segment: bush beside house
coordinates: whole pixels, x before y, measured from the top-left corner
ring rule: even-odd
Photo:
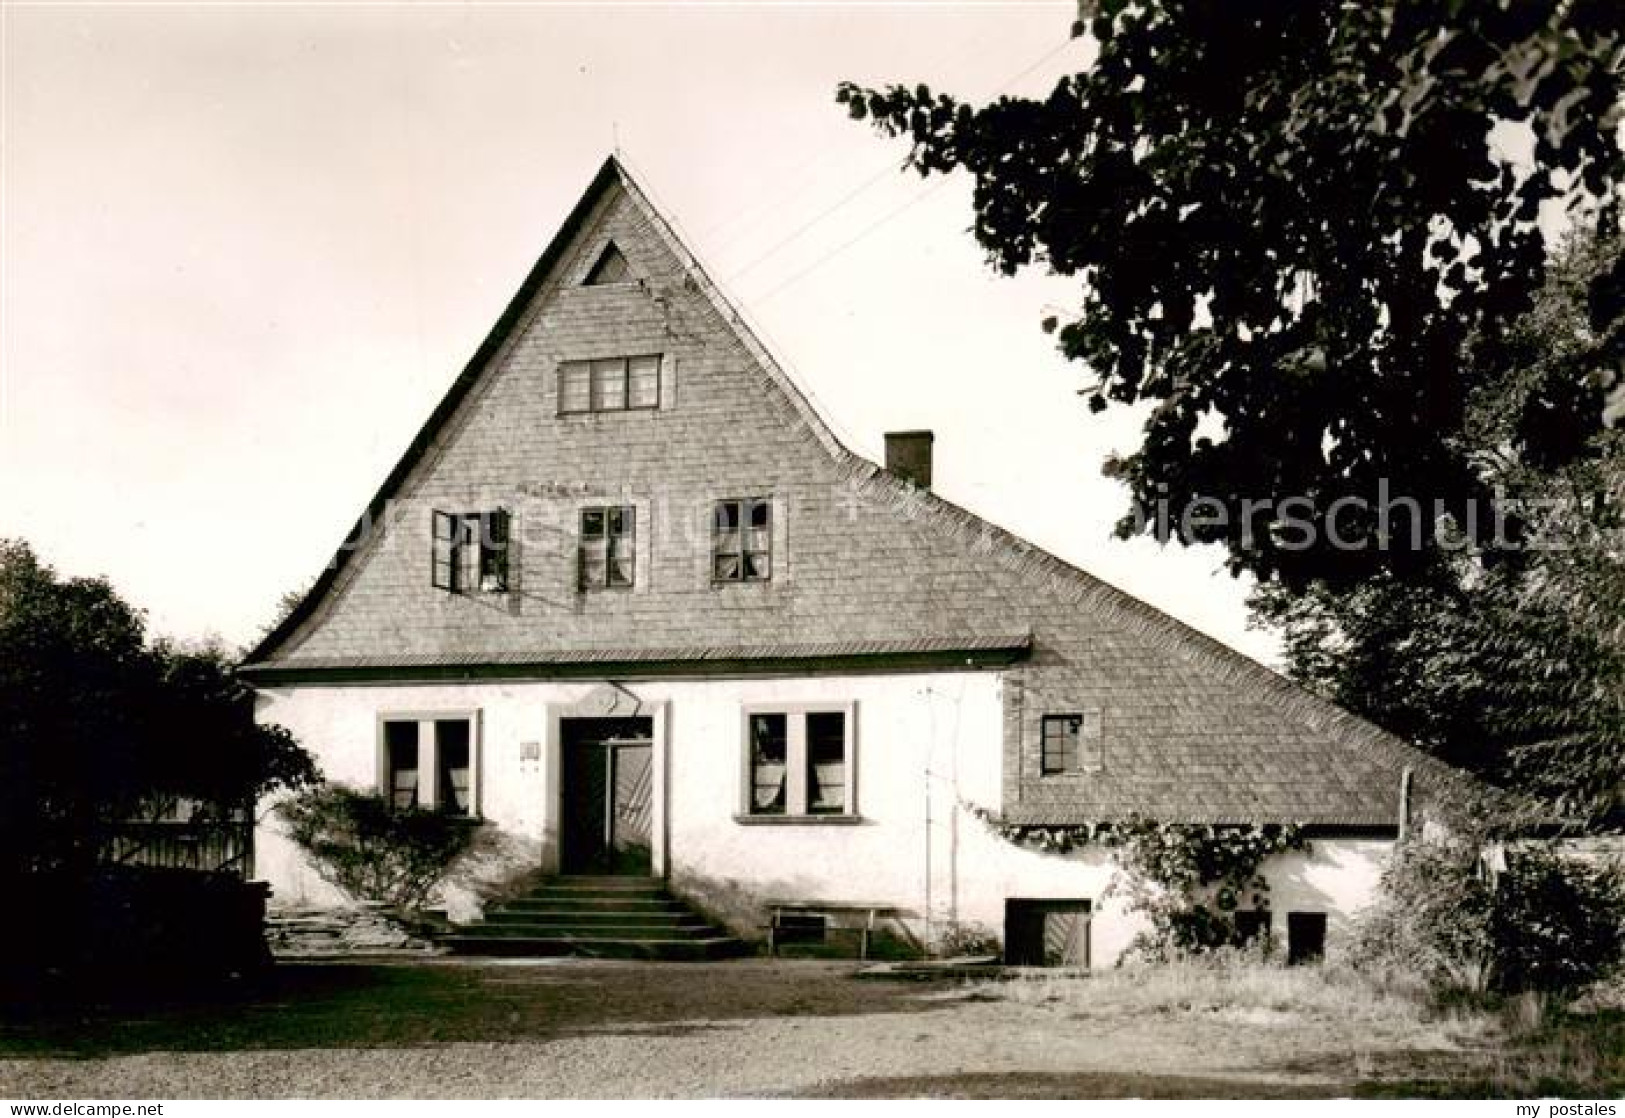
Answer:
[[[277,813],[288,827],[290,837],[304,850],[319,876],[357,901],[389,907],[411,916],[421,912],[437,889],[463,859],[479,851],[483,832],[480,821],[420,807],[397,808],[382,795],[324,782],[278,804]]]
[[[255,724],[253,694],[236,680],[226,650],[147,641],[142,613],[124,601],[104,579],[61,578],[21,541],[0,541],[0,734],[0,885],[15,904],[0,933],[1,982],[9,991],[78,981],[102,991],[112,985],[160,983],[252,970],[267,959],[261,930],[266,887],[250,882],[254,804],[271,790],[307,785],[319,776],[313,761],[284,728]]]
[[[1398,848],[1384,877],[1379,901],[1363,918],[1352,960],[1359,968],[1377,973],[1412,973],[1438,990],[1500,995],[1533,992],[1566,996],[1617,973],[1625,961],[1625,876],[1617,867],[1588,864],[1533,843],[1505,849],[1473,838],[1450,836],[1409,841]]]

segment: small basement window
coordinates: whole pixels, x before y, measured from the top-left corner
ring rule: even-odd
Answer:
[[[1288,912],[1287,917],[1287,963],[1293,965],[1313,962],[1324,958],[1327,923],[1327,915],[1322,912]]]
[[[436,510],[432,513],[432,546],[431,579],[433,587],[455,593],[503,592],[508,589],[509,566],[510,518],[507,511],[499,509],[480,513],[449,513]]]
[[[822,944],[826,942],[829,922],[826,915],[814,913],[792,912],[783,912],[778,914],[774,932],[775,945],[800,944]]]
[[[1266,910],[1242,910],[1234,912],[1235,938],[1238,946],[1246,946],[1262,939],[1267,939],[1271,932],[1271,912]]]

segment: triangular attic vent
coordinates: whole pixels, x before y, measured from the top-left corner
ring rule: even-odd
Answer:
[[[584,281],[587,286],[627,282],[632,278],[628,261],[612,241],[606,246]]]

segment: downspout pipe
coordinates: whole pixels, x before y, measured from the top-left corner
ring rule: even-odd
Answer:
[[[1405,843],[1410,835],[1411,814],[1414,773],[1412,768],[1408,766],[1403,769],[1400,779],[1398,810],[1398,842]]]

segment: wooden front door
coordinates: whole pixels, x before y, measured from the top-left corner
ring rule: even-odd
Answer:
[[[561,721],[562,791],[561,868],[565,874],[605,874],[645,876],[651,873],[653,771],[652,720],[647,718],[572,718]]]

